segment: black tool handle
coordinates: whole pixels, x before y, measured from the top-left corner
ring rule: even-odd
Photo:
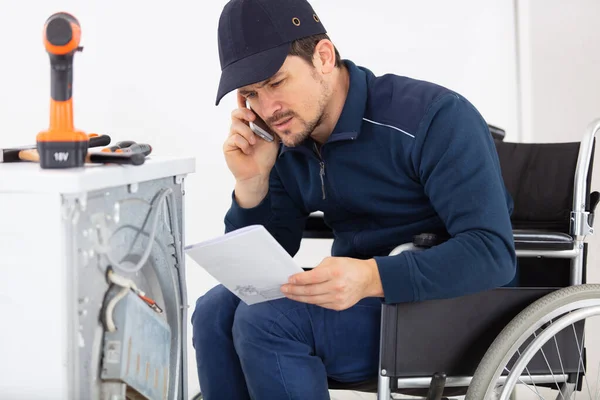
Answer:
[[[94,163],[104,163],[121,164],[140,165],[144,164],[145,160],[144,154],[138,153],[125,154],[121,153],[92,152],[91,151],[88,155],[89,162]]]
[[[101,147],[109,145],[111,141],[111,137],[108,135],[98,135],[100,136],[96,136],[90,137],[89,142],[89,147]]]

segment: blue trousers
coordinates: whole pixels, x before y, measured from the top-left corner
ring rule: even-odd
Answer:
[[[376,377],[378,372],[381,299],[373,298],[364,299],[351,308],[343,311],[335,311],[286,299],[280,299],[248,306],[220,284],[199,298],[192,316],[193,341],[201,390],[205,400],[243,400],[329,399],[327,378],[331,378],[341,382],[354,382]]]

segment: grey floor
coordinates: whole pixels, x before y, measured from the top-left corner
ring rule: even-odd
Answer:
[[[337,391],[330,390],[331,400],[376,400],[376,394],[358,392],[348,391]]]

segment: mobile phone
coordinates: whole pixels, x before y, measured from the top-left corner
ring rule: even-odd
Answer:
[[[255,113],[256,116],[255,123],[251,121],[249,123],[251,130],[257,135],[268,142],[272,142],[274,139],[273,135],[267,131],[266,124],[261,120],[259,116]],[[251,109],[250,105],[248,100],[246,100],[246,108]],[[259,124],[264,125],[264,127],[259,125]]]

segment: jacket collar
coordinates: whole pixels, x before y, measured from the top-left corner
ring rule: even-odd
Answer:
[[[340,116],[336,124],[332,133],[326,143],[329,143],[344,140],[353,140],[357,138],[360,133],[367,102],[367,80],[366,73],[349,60],[343,60],[349,72],[349,88],[346,100]],[[281,143],[280,157],[284,152],[297,150],[304,152],[308,151],[313,152],[314,141],[310,137],[297,147],[288,147]]]

